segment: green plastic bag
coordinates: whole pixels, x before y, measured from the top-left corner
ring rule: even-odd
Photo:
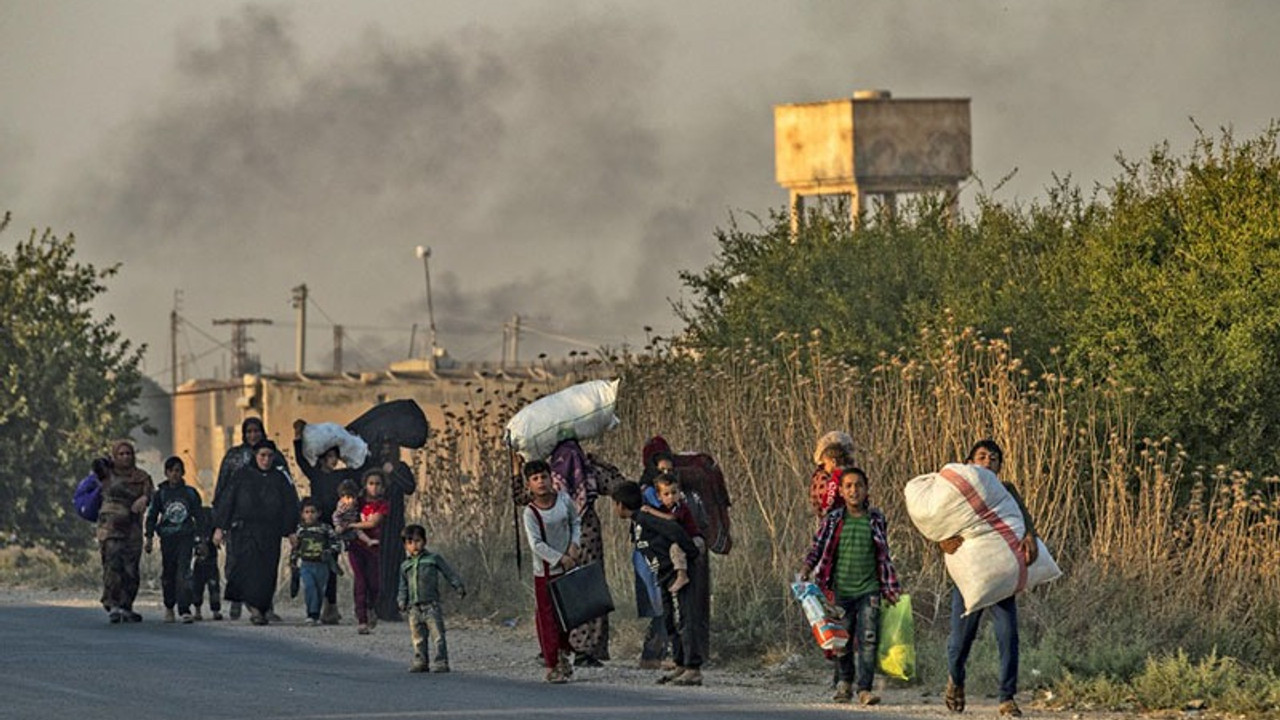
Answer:
[[[903,593],[895,605],[882,607],[879,620],[878,671],[885,675],[905,681],[909,680],[915,675],[916,657],[914,642],[914,623],[910,595]]]

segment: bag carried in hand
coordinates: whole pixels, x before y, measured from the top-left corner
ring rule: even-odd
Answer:
[[[894,605],[882,606],[879,621],[879,637],[877,667],[882,674],[905,681],[910,680],[915,674],[916,656],[914,642],[914,622],[910,595],[903,593]]]
[[[102,484],[98,477],[95,473],[91,473],[78,484],[73,496],[73,504],[78,515],[88,521],[97,521],[102,503]]]
[[[605,577],[602,562],[592,562],[576,567],[564,574],[549,580],[548,586],[560,628],[566,632],[578,626],[612,612],[615,608]]]

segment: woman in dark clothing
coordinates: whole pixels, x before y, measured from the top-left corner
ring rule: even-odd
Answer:
[[[276,587],[281,550],[280,539],[287,536],[293,544],[299,517],[299,502],[296,491],[285,474],[274,465],[277,448],[270,441],[262,440],[254,447],[254,463],[236,471],[222,490],[221,499],[215,510],[214,544],[221,545],[225,537],[230,539],[227,552],[226,600],[248,605],[254,625],[265,625]]]
[[[357,483],[361,482],[361,473],[357,468],[339,467],[340,455],[337,447],[329,448],[318,457],[315,466],[308,462],[303,451],[302,440],[307,423],[299,418],[294,423],[294,457],[299,467],[310,483],[310,497],[316,501],[321,517],[327,522],[333,515],[338,503],[338,489],[343,481],[349,479]],[[337,606],[338,575],[330,572],[325,590],[325,596],[320,619],[324,625],[337,625],[341,619]],[[403,509],[400,516],[403,525]]]
[[[379,468],[385,473],[382,498],[388,502],[389,512],[382,522],[380,535],[385,541],[380,544],[380,587],[385,590],[379,596],[375,609],[377,617],[382,620],[399,622],[401,618],[397,606],[397,597],[393,589],[398,587],[400,566],[405,558],[403,543],[398,540],[405,526],[406,496],[416,492],[416,480],[412,469],[400,459],[400,447],[392,442],[377,439],[369,444],[373,450],[365,469]]]

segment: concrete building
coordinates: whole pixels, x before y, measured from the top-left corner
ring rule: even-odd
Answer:
[[[300,418],[310,422],[332,422],[345,425],[376,404],[402,398],[414,398],[423,409],[433,430],[445,427],[445,406],[457,407],[481,397],[490,398],[520,389],[520,396],[532,399],[590,377],[589,369],[581,363],[561,366],[526,366],[502,369],[492,366],[468,366],[430,371],[392,369],[376,373],[245,375],[241,381],[191,380],[180,385],[173,401],[173,451],[187,463],[189,481],[197,486],[206,501],[211,499],[219,464],[227,450],[240,442],[240,423],[249,416],[262,417],[268,435],[292,461],[293,421]],[[303,485],[305,481],[295,464],[292,469],[296,480]]]
[[[775,106],[776,182],[789,190],[793,235],[798,229],[807,196],[839,194],[849,196],[853,223],[857,224],[866,195],[878,196],[890,213],[896,210],[896,196],[901,193],[946,192],[954,214],[958,209],[959,183],[972,175],[972,160],[969,99],[896,99],[886,90],[856,91],[852,97],[826,101]]]

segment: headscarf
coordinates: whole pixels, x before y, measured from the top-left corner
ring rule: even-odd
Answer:
[[[840,447],[848,457],[852,457],[854,453],[854,444],[852,439],[847,433],[840,431],[830,431],[819,438],[814,451],[813,460],[815,465],[822,465],[822,455],[829,449],[833,447]]]
[[[244,419],[241,426],[241,437],[243,442],[246,436],[248,428],[253,425],[256,425],[259,430],[263,433],[264,439],[266,436],[264,423],[261,418],[252,416]]]
[[[114,459],[115,452],[122,446],[127,446],[136,453],[136,447],[132,441],[126,438],[122,438],[111,441],[109,454]]]

